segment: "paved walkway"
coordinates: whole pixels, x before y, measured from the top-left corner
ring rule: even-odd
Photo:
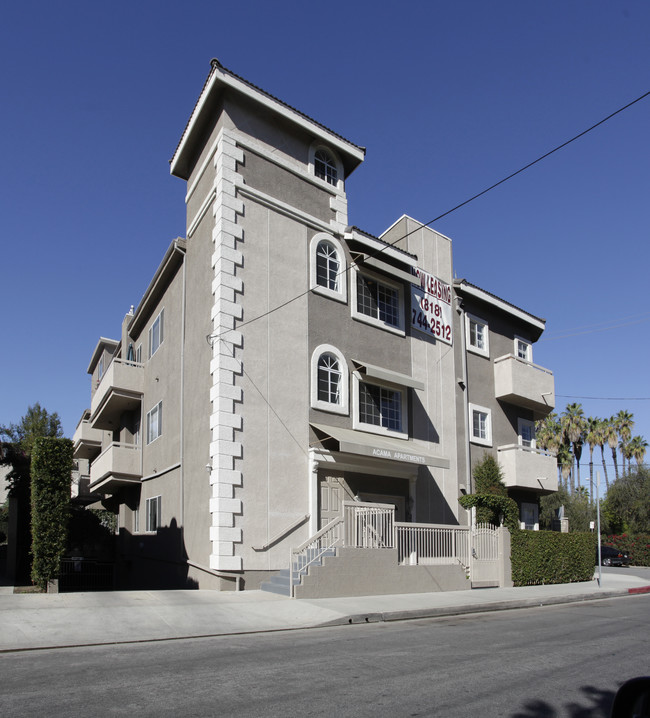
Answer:
[[[0,651],[135,642],[260,632],[452,615],[529,607],[650,593],[647,579],[622,572],[603,574],[600,587],[596,580],[586,583],[516,588],[496,588],[434,593],[323,599],[291,599],[262,591],[218,592],[204,590],[186,591],[130,591],[60,594],[14,594],[11,586],[0,587]]]

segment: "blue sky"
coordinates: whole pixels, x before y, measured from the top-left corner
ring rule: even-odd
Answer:
[[[16,421],[37,401],[61,416],[66,434],[71,436],[91,393],[86,368],[98,336],[118,337],[123,315],[139,301],[170,239],[185,235],[184,182],[170,176],[168,163],[206,77],[211,57],[367,149],[367,160],[348,180],[349,222],[377,235],[405,213],[427,223],[650,90],[650,2],[592,0],[412,2],[177,2],[49,3],[26,0],[5,7],[0,32],[0,134],[4,164],[0,209],[3,243],[0,288],[3,324],[0,358],[0,424]],[[626,408],[635,414],[635,431],[650,439],[648,260],[650,256],[650,96],[550,158],[432,226],[452,238],[456,274],[547,320],[547,332],[534,349],[534,362],[554,370],[560,411],[570,401],[580,401],[588,415],[606,416]]]

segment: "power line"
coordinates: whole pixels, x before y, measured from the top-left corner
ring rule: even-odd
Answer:
[[[599,397],[564,395],[557,394],[554,396],[561,398],[567,398],[589,400],[601,400],[630,401],[650,401],[650,397]]]
[[[398,243],[423,227],[427,227],[470,203],[513,178],[592,131],[614,117],[650,95],[650,90],[610,114],[588,128],[502,179],[426,223],[401,236],[370,256],[375,257],[386,249]],[[310,293],[314,290],[311,288],[267,311],[255,317],[240,324],[239,328],[245,326],[276,312]],[[219,332],[206,336],[208,343],[220,336]],[[344,270],[340,274],[350,271],[352,265]]]

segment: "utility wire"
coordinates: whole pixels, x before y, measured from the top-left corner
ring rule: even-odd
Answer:
[[[557,394],[554,396],[561,398],[567,398],[589,400],[598,400],[607,401],[611,400],[620,401],[650,401],[650,397],[599,397],[587,396],[565,395]]]
[[[370,256],[375,257],[386,249],[398,243],[423,227],[427,227],[470,203],[515,177],[560,150],[587,134],[614,117],[650,95],[650,90],[607,116],[583,131],[532,161],[509,175],[466,200],[426,223],[401,236]],[[314,290],[310,288],[302,293],[255,317],[240,324],[239,328],[263,318],[285,307],[310,293]],[[220,335],[219,331],[206,337],[209,344]],[[343,270],[340,274],[350,271],[351,266]]]

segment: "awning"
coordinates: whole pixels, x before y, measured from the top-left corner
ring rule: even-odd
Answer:
[[[359,360],[353,359],[354,364],[360,369],[364,371],[366,376],[370,378],[374,378],[383,381],[420,390],[425,390],[424,382],[415,379],[411,376],[370,364]]]
[[[339,445],[339,451],[410,464],[417,464],[449,469],[450,463],[449,459],[422,452],[420,448],[416,446],[411,442],[342,428],[311,423],[312,428],[318,433],[324,435],[324,439],[334,439]]]

